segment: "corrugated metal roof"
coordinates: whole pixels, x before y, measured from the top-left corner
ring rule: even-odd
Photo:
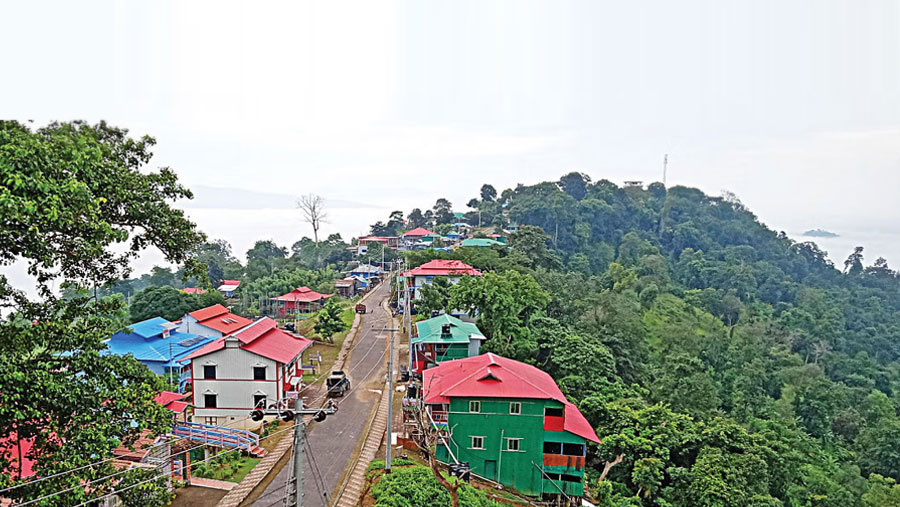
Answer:
[[[330,294],[323,294],[304,286],[296,289],[284,295],[272,298],[271,300],[284,301],[314,302],[334,296]]]
[[[195,334],[172,331],[168,338],[162,338],[161,334],[156,336],[145,338],[134,333],[128,334],[122,332],[114,334],[106,343],[108,349],[103,353],[117,355],[131,355],[139,361],[166,362],[169,367],[178,367],[177,362],[192,352],[212,342],[213,338],[200,336]]]
[[[567,400],[549,374],[533,366],[490,353],[479,356],[440,363],[437,367],[425,370],[423,380],[424,398],[426,403],[448,403],[450,399],[455,397],[472,398],[510,398],[555,400],[565,404],[564,421],[564,430],[597,443],[599,439],[591,426],[576,407]]]
[[[443,259],[436,259],[403,273],[402,276],[436,276],[463,275],[480,276],[481,272],[473,267],[459,260]]]
[[[416,323],[417,332],[417,336],[411,339],[411,343],[468,343],[473,339],[486,339],[475,324],[465,322],[455,317],[444,314],[433,318]],[[450,336],[442,336],[442,328],[444,324],[450,324]]]
[[[156,317],[144,321],[132,324],[128,327],[132,330],[131,334],[139,336],[143,338],[149,338],[162,334],[167,325],[172,323],[161,317]]]

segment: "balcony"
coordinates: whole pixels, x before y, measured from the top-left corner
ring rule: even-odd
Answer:
[[[582,471],[585,466],[585,456],[575,456],[555,454],[544,454],[543,456],[543,465],[546,467],[556,467]]]

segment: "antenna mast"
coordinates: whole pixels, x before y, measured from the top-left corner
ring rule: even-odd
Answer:
[[[666,186],[667,168],[668,154],[664,154],[663,167],[663,183],[664,187]]]

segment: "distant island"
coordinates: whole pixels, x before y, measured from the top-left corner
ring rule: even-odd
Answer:
[[[804,236],[813,237],[825,237],[829,238],[838,237],[839,235],[835,233],[822,229],[811,229],[813,230],[808,230],[803,233]]]

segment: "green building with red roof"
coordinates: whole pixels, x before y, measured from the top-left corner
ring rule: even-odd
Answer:
[[[444,462],[468,462],[474,474],[513,488],[526,495],[543,497],[549,495],[583,496],[586,442],[600,442],[595,431],[576,407],[568,401],[548,374],[533,366],[489,353],[469,358],[443,362],[423,372],[422,398],[435,423],[446,429],[449,436],[449,448],[442,444],[437,447],[437,458]]]

